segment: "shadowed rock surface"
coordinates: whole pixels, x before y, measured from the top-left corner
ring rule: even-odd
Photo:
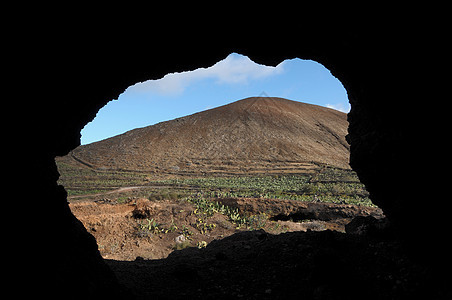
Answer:
[[[130,262],[108,260],[107,264],[115,271],[120,282],[129,287],[138,299],[204,299],[212,297],[223,299],[239,298],[246,299],[398,299],[440,298],[444,286],[435,282],[431,272],[418,266],[408,257],[400,252],[400,244],[393,240],[369,236],[363,237],[330,231],[318,232],[296,232],[274,235],[261,231],[251,231],[238,233],[220,240],[211,242],[205,249],[192,248],[174,252],[166,259],[158,260],[138,260]]]

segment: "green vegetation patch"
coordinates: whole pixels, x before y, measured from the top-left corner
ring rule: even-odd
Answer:
[[[369,195],[354,173],[348,170],[335,169],[327,168],[327,175],[316,174],[312,176],[300,175],[254,176],[213,177],[182,179],[175,179],[160,181],[166,185],[189,188],[197,192],[201,192],[204,197],[209,198],[236,198],[240,197],[251,198],[267,198],[306,201],[327,202],[341,204],[349,204],[370,206],[374,206],[368,197]]]
[[[326,166],[319,167],[316,173],[308,175],[238,176],[179,177],[174,179],[160,180],[152,180],[152,175],[141,172],[126,171],[96,170],[83,167],[77,167],[61,162],[57,162],[60,175],[59,184],[64,185],[70,196],[79,195],[87,195],[101,193],[124,187],[139,186],[143,188],[135,192],[134,196],[144,196],[153,201],[168,199],[173,200],[188,199],[186,198],[201,192],[203,198],[266,198],[337,203],[342,204],[348,204],[374,206],[370,200],[368,193],[354,171]],[[119,196],[124,198],[125,194]]]

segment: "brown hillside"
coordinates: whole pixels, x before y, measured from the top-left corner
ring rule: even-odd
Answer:
[[[217,173],[258,172],[276,170],[307,168],[313,163],[325,163],[344,168],[349,168],[349,146],[345,139],[348,125],[346,114],[332,109],[279,98],[253,97],[237,101],[223,106],[142,128],[138,128],[108,139],[79,147],[70,153],[65,159],[74,159],[91,167],[103,169],[115,169],[138,170],[160,173]]]

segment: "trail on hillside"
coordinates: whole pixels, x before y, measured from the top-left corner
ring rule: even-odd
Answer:
[[[67,199],[69,200],[85,198],[90,197],[96,197],[100,196],[107,195],[124,192],[130,191],[136,189],[144,188],[147,186],[132,186],[128,187],[121,187],[114,190],[109,191],[105,192],[90,194],[78,195],[68,196]]]

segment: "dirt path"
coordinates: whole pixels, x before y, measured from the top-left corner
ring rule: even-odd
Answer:
[[[111,191],[99,193],[92,194],[76,195],[72,196],[68,196],[67,199],[77,199],[90,197],[94,197],[112,194],[125,192],[137,189],[146,188],[159,188],[163,186],[130,186],[128,187],[121,187],[117,189]]]
[[[173,186],[169,185],[143,185],[139,186],[134,186],[120,187],[116,189],[110,191],[92,194],[88,194],[78,195],[68,196],[67,199],[70,200],[88,198],[102,196],[112,194],[129,192],[129,191],[148,188],[151,189],[158,189],[173,188]]]

